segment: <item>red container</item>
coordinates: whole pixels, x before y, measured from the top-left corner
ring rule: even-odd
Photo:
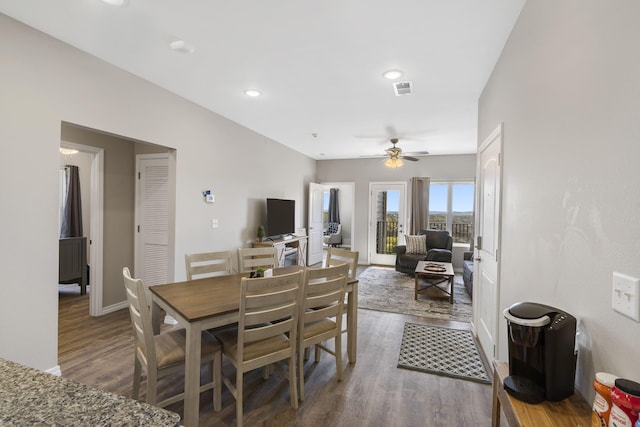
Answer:
[[[625,379],[617,379],[614,386],[611,391],[611,396],[612,406],[609,421],[609,427],[633,427],[639,418],[640,408],[640,384],[631,380]]]

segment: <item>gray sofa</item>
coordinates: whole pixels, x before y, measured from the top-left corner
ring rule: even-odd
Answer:
[[[426,234],[426,254],[416,254],[406,253],[406,245],[400,245],[393,248],[393,251],[396,255],[395,270],[409,274],[414,275],[416,267],[419,261],[451,262],[452,258],[452,248],[453,240],[448,231],[444,230],[420,230],[419,234]]]
[[[463,279],[464,285],[470,297],[472,297],[473,285],[473,273],[474,269],[473,252],[471,251],[466,251],[463,255]]]

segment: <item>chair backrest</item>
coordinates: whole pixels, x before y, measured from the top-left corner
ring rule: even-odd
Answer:
[[[123,267],[123,278],[125,286],[133,331],[136,356],[145,366],[156,366],[156,351],[152,326],[150,309],[146,297],[146,291],[142,280],[132,278],[128,267]]]
[[[311,268],[306,270],[305,284],[303,292],[303,301],[300,319],[300,338],[304,337],[304,326],[316,322],[322,319],[335,317],[336,329],[340,334],[342,329],[341,325],[345,291],[349,270],[349,265],[344,262],[339,265],[321,268]]]
[[[187,280],[191,280],[204,277],[209,277],[223,275],[227,275],[232,273],[232,255],[231,251],[222,251],[218,252],[214,252],[190,254],[186,254],[185,257]]]
[[[299,308],[301,304],[302,289],[304,285],[304,271],[299,271],[294,273],[261,278],[242,278],[241,285],[241,295],[238,326],[238,337],[237,360],[244,365],[243,372],[255,368],[283,359],[283,355],[289,352],[294,356],[296,347]],[[261,357],[251,359],[251,354],[244,352],[246,346],[259,341],[264,343],[260,349]],[[282,337],[288,333],[288,344],[285,340],[271,339]]]
[[[428,230],[424,229],[419,231],[419,234],[426,234],[426,240],[427,250],[435,248],[438,249],[445,249],[452,250],[453,239],[448,230]]]
[[[239,271],[242,273],[254,271],[258,268],[268,269],[277,267],[278,263],[277,256],[277,251],[275,246],[269,245],[271,246],[252,248],[238,248],[238,259]]]
[[[332,247],[328,247],[325,263],[326,267],[339,265],[345,263],[349,265],[348,280],[355,280],[357,271],[359,252],[355,251],[351,251],[344,249]]]

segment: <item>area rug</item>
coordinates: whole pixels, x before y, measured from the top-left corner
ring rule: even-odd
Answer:
[[[471,331],[430,326],[411,323],[405,323],[399,358],[397,367],[483,383],[491,382],[477,348]]]
[[[418,316],[435,319],[456,321],[470,323],[472,318],[472,302],[464,287],[461,275],[456,275],[454,281],[454,303],[450,304],[448,298],[420,295],[416,301],[414,297],[414,288],[415,284],[413,276],[395,271],[393,268],[370,266],[358,276],[359,282],[358,294],[359,308]]]

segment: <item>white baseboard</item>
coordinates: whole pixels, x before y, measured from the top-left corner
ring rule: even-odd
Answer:
[[[103,307],[101,314],[102,315],[108,314],[114,312],[124,309],[128,308],[128,304],[127,300],[122,302],[118,303],[105,307]]]
[[[46,372],[53,375],[60,376],[62,375],[61,369],[59,365],[56,365],[56,366],[49,369],[44,372]]]

